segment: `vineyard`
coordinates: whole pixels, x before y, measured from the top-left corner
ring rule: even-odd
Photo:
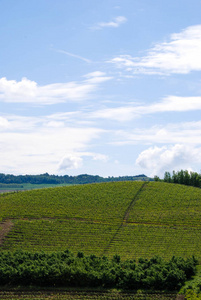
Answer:
[[[123,259],[134,258],[150,258],[154,255],[159,255],[166,259],[176,256],[188,257],[193,254],[201,261],[201,255],[200,251],[201,245],[201,226],[200,222],[201,216],[201,190],[197,188],[159,182],[139,182],[123,182],[91,184],[35,190],[23,192],[5,193],[0,195],[0,235],[1,251],[22,249],[32,251],[55,251],[68,249],[75,253],[79,250],[87,254],[106,255],[110,257],[118,253]],[[6,231],[6,226],[10,228]]]
[[[201,255],[200,251],[201,245],[201,226],[200,222],[201,216],[201,189],[172,183],[134,181],[136,182],[116,182],[57,187],[26,191],[22,191],[0,194],[0,243],[1,253],[14,253],[22,249],[31,253],[42,251],[46,253],[60,252],[68,250],[76,255],[79,251],[89,256],[95,255],[112,259],[117,253],[123,261],[129,260],[150,259],[156,255],[168,261],[173,256],[187,258],[195,256],[201,264]],[[39,290],[41,291],[3,289],[0,293],[0,299],[108,299],[173,299],[185,299],[174,293],[159,293],[152,291],[147,293],[140,290],[134,293],[122,292],[110,290],[106,291],[51,290]]]

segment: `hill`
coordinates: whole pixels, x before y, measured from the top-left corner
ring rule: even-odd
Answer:
[[[38,250],[51,251],[68,249],[75,253],[82,251],[87,254],[106,255],[110,257],[118,253],[123,259],[130,258],[150,258],[155,255],[159,255],[166,259],[175,256],[187,257],[194,255],[201,261],[201,242],[200,238],[201,232],[201,190],[197,188],[159,182],[147,182],[137,181],[135,182],[117,182],[70,186],[11,193],[0,195],[0,236],[1,250],[9,250],[13,251],[19,249],[34,251]]]
[[[112,177],[102,177],[97,175],[93,175],[83,174],[76,176],[71,176],[65,175],[61,176],[55,175],[49,175],[48,173],[37,175],[18,175],[18,176],[10,174],[6,174],[0,173],[0,193],[10,192],[15,191],[22,191],[35,189],[44,188],[63,186],[72,185],[82,184],[97,183],[108,182],[131,181],[152,181],[155,179],[150,178],[143,174],[134,176],[126,176]]]
[[[149,181],[153,181],[153,179],[146,176],[146,175],[142,174],[134,176],[104,177],[102,177],[97,175],[93,175],[83,174],[75,176],[63,175],[64,176],[54,175],[49,175],[48,173],[37,175],[18,175],[6,174],[0,173],[0,188],[4,186],[5,188],[8,185],[14,186],[14,188],[19,188],[21,187],[16,185],[31,184],[46,184],[50,185],[67,184],[81,184],[96,183],[105,182],[128,181],[134,181],[138,180]]]

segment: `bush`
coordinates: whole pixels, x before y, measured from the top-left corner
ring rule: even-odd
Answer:
[[[164,289],[169,290],[175,290],[180,288],[183,284],[185,280],[195,274],[195,267],[197,262],[194,257],[187,259],[173,257],[168,263],[161,258],[156,256],[151,259],[139,259],[138,263],[133,260],[122,261],[120,256],[116,255],[111,259],[105,257],[98,257],[94,255],[86,256],[81,252],[78,252],[76,256],[69,251],[67,251],[48,253],[40,252],[32,253],[25,251],[17,251],[13,253],[9,252],[0,252],[0,285],[35,285],[42,286],[91,287],[100,286],[108,288],[109,287],[127,289],[151,289],[160,290]]]

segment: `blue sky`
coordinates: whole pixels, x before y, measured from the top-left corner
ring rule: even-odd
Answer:
[[[201,7],[200,0],[80,0],[0,0],[0,35],[1,39],[0,56],[0,172],[16,174],[39,174],[43,173],[76,175],[84,173],[105,176],[116,176],[144,174],[151,176],[157,175],[162,177],[165,171],[185,169],[201,172],[201,21],[200,17]]]

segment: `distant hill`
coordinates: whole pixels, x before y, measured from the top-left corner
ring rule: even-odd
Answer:
[[[0,184],[23,184],[27,183],[34,184],[81,184],[94,183],[107,182],[128,181],[134,181],[138,180],[147,181],[153,181],[153,179],[148,177],[147,176],[143,174],[134,176],[130,176],[108,177],[107,178],[96,175],[80,174],[82,175],[75,176],[63,175],[65,176],[54,175],[50,175],[47,173],[42,174],[38,175],[18,175],[18,176],[10,174],[6,174],[0,173]]]

